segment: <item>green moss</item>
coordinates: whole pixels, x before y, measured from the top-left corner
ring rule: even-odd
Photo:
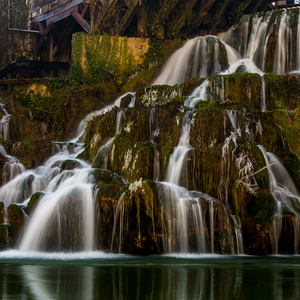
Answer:
[[[117,93],[116,84],[112,82],[108,83],[104,82],[97,84],[86,85],[75,82],[66,78],[52,79],[47,85],[46,90],[42,95],[38,88],[34,91],[28,92],[32,89],[27,89],[27,87],[18,87],[14,89],[13,98],[15,102],[31,109],[33,114],[34,120],[45,122],[49,133],[57,140],[65,139],[68,138],[74,134],[74,129],[81,119],[87,115],[92,110],[98,109],[113,101]]]
[[[85,146],[85,151],[77,157],[92,161],[96,156],[100,148],[111,138],[115,135],[116,127],[116,120],[117,110],[112,110],[103,115],[95,116],[89,121],[85,129],[85,134],[84,138]],[[98,166],[93,166],[96,167]]]
[[[129,182],[133,182],[142,178],[147,179],[151,179],[153,176],[153,159],[154,151],[152,143],[148,142],[136,142],[128,137],[130,135],[123,133],[125,134],[118,135],[113,142],[109,157],[108,168],[114,172],[120,175],[125,177]]]
[[[258,171],[266,166],[266,163],[263,155],[261,151],[258,147],[254,147],[253,151],[253,155],[254,161],[253,160],[254,169]],[[268,173],[267,169],[264,170],[255,175],[255,178],[260,188],[264,188],[268,189],[269,188],[269,184]]]
[[[20,207],[18,205],[14,204],[10,204],[8,208],[9,222],[10,225],[9,230],[9,242],[10,246],[12,246],[16,243],[19,236],[23,228],[25,217],[24,213]]]
[[[41,199],[44,197],[45,193],[43,192],[38,192],[34,193],[31,197],[26,209],[26,213],[29,215],[33,212],[36,207]]]

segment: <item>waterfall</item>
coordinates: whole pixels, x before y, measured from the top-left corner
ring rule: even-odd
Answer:
[[[300,71],[300,62],[299,58],[300,54],[300,13],[298,16],[297,28],[292,20],[292,14],[286,11],[270,11],[263,14],[256,13],[251,17],[247,15],[243,16],[238,24],[229,29],[222,40],[213,36],[197,37],[187,41],[185,45],[174,53],[166,63],[158,77],[153,82],[153,84],[165,84],[172,85],[183,82],[192,77],[207,78],[209,75],[234,73],[242,68],[245,72],[256,73],[262,76],[267,69],[270,73],[270,65],[266,66],[266,61],[273,61],[273,73],[278,74],[292,73]],[[268,51],[270,36],[275,34],[276,46],[275,51]],[[297,40],[294,44],[292,40],[293,34],[293,30],[297,32]],[[213,50],[211,51],[207,50],[210,46]],[[207,100],[202,96],[201,100]]]
[[[160,84],[165,84],[172,85],[183,82],[192,77],[196,77],[205,78],[211,75],[217,74],[226,70],[227,66],[224,61],[220,61],[220,50],[224,51],[224,55],[226,58],[226,46],[219,38],[212,36],[206,36],[204,37],[198,37],[189,41],[181,48],[174,53],[165,65],[160,75],[154,80],[153,85]],[[213,51],[209,51],[212,47]],[[235,59],[237,59],[236,55]]]
[[[123,203],[124,193],[122,193],[120,197],[116,208],[114,214],[113,234],[112,235],[110,251],[113,252],[114,248],[115,239],[116,235],[116,227],[118,219],[120,219],[119,230],[119,242],[118,240],[119,253],[122,253],[122,248],[123,238],[122,240],[124,225],[124,208]]]
[[[155,108],[152,108],[150,114],[149,122],[150,134],[150,141],[153,145],[154,149],[153,171],[153,181],[157,181],[159,180],[160,172],[160,167],[159,158],[160,154],[157,148],[157,145],[155,141],[158,134],[158,130],[159,130],[156,126],[155,122],[154,121]]]
[[[276,156],[272,153],[266,151],[262,145],[258,145],[264,156],[268,172],[269,184],[269,188],[275,202],[275,208],[273,221],[270,230],[273,249],[273,254],[278,254],[278,246],[282,228],[282,220],[283,210],[287,211],[294,215],[295,219],[294,220],[295,249],[296,251],[299,240],[299,215],[298,210],[300,203],[300,196],[291,177],[290,176],[287,171]]]
[[[7,112],[5,108],[5,104],[1,101],[2,99],[0,98],[0,106],[4,114],[1,120],[0,121],[0,136],[5,140],[7,140],[9,137],[9,123],[11,115]]]
[[[183,166],[185,162],[188,151],[192,149],[190,145],[190,132],[191,124],[190,113],[188,112],[183,118],[182,124],[182,128],[180,138],[178,144],[171,155],[169,161],[166,178],[166,181],[174,184],[179,185],[180,181],[181,171]]]
[[[0,143],[0,152],[5,158],[5,162],[3,166],[2,173],[2,185],[6,184],[7,183],[26,170],[23,164],[21,164],[19,160],[15,157],[8,155],[6,151],[2,145]],[[0,190],[1,192],[1,188]]]
[[[122,130],[123,123],[124,117],[124,112],[121,110],[119,110],[117,114],[116,123],[116,129],[115,136],[112,138],[108,139],[108,140],[99,150],[93,161],[92,166],[94,166],[96,161],[97,161],[97,167],[99,167],[101,169],[107,169],[108,159],[111,146],[115,138],[118,134],[121,134]]]

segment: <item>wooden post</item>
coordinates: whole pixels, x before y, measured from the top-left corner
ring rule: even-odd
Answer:
[[[53,52],[54,48],[54,38],[53,33],[51,33],[50,38],[50,62],[53,62],[54,60]],[[54,77],[54,70],[51,70],[50,72],[50,76],[53,77]]]

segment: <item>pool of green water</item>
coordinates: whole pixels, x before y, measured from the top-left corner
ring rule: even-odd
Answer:
[[[279,256],[261,257],[239,256],[182,255],[139,257],[134,256],[105,254],[100,252],[70,254],[22,253],[15,251],[0,252],[0,291],[1,299],[107,299],[182,299],[225,300],[240,299],[262,300],[277,299],[300,299],[300,256]]]

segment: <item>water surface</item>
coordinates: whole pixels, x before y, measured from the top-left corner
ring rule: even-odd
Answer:
[[[216,299],[221,300],[242,299],[300,299],[300,256],[276,256],[266,257],[201,255],[180,255],[140,257],[121,255],[106,254],[99,252],[68,254],[34,253],[23,253],[16,251],[0,252],[0,294],[2,299],[148,299]]]

